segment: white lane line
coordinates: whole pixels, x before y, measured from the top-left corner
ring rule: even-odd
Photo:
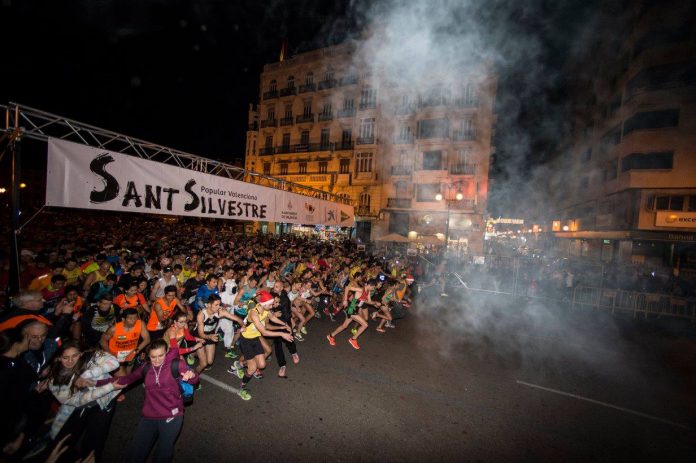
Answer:
[[[588,402],[614,409],[627,413],[642,417],[687,430],[691,431],[693,429],[686,425],[637,411],[600,401],[570,393],[546,387],[517,380],[516,383],[529,387],[538,389]]]
[[[199,374],[199,378],[211,383],[231,393],[237,394],[241,391],[223,382],[216,379],[205,374]]]

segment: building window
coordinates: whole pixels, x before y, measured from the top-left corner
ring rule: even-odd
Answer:
[[[442,170],[442,151],[431,151],[423,152],[423,164],[422,170]]]
[[[354,107],[354,101],[352,98],[348,97],[345,97],[343,103],[343,109],[346,110],[352,110]]]
[[[287,175],[288,173],[288,163],[281,163],[280,166],[280,174],[283,175]]]
[[[307,117],[311,117],[312,113],[312,104],[311,100],[305,100],[303,104],[303,116],[307,118]]]
[[[265,148],[270,149],[268,148],[272,148],[273,144],[273,136],[271,135],[265,137]]]
[[[472,158],[472,147],[466,147],[456,151],[455,158],[455,164],[460,165],[469,165],[474,164]]]
[[[655,198],[655,209],[659,210],[682,211],[684,206],[684,196],[659,196]]]
[[[314,75],[311,71],[307,73],[305,77],[305,85],[312,85],[314,82]]]
[[[309,143],[309,138],[310,132],[308,131],[303,131],[301,132],[300,143],[302,145],[308,145]]]
[[[263,171],[264,175],[270,175],[271,173],[271,165],[269,162],[265,162],[263,165]]]
[[[325,128],[321,130],[320,141],[320,148],[323,150],[329,149],[330,145],[330,130],[329,128]]]
[[[360,194],[359,199],[359,206],[360,208],[369,210],[370,209],[371,201],[371,195],[368,193],[364,192]]]
[[[652,153],[632,153],[624,157],[621,162],[621,168],[622,172],[626,172],[630,170],[642,170],[665,169],[672,169],[673,165],[673,152],[654,152]]]
[[[374,138],[374,126],[375,118],[368,118],[366,119],[362,119],[360,125],[360,139],[370,139]]]
[[[324,101],[322,108],[322,113],[321,111],[322,116],[330,116],[332,112],[332,105],[330,101],[326,101],[325,103]]]
[[[270,106],[268,107],[267,108],[267,120],[271,121],[274,120],[275,120],[275,106]]]
[[[274,80],[271,80],[269,86],[269,90],[270,92],[274,92],[277,91],[277,82],[274,78]]]
[[[617,125],[605,133],[602,137],[600,141],[600,146],[603,152],[610,149],[621,142],[621,125]]]
[[[475,88],[473,84],[467,84],[464,88],[462,94],[462,101],[463,105],[468,106],[476,106],[478,103],[478,96]]]
[[[287,119],[292,119],[292,104],[286,104],[285,107],[284,112],[285,110],[284,117]]]
[[[341,140],[343,144],[347,145],[351,143],[352,139],[352,129],[343,129],[342,132]]]
[[[289,151],[290,145],[290,140],[291,134],[289,133],[283,133],[282,138],[282,147],[285,152]]]
[[[417,133],[418,138],[447,138],[449,131],[449,119],[431,119],[429,120],[418,120]]]
[[[401,198],[407,197],[408,189],[408,182],[401,180],[394,182],[394,184],[396,197]]]
[[[441,186],[438,182],[433,184],[417,184],[416,201],[419,202],[436,202],[436,196],[441,193]]]
[[[349,174],[350,172],[350,159],[340,159],[340,163],[339,172],[341,174]]]
[[[476,137],[476,127],[475,122],[473,118],[466,118],[461,121],[460,126],[459,132],[457,135],[456,139],[461,140],[474,140]]]
[[[294,88],[295,86],[294,76],[290,75],[292,76],[288,76],[287,81],[287,88],[290,89]]]
[[[326,174],[328,171],[328,162],[324,161],[320,161],[318,165],[320,174]]]
[[[696,195],[692,195],[687,198],[689,198],[688,209],[686,209],[690,212],[696,212]]]
[[[608,181],[613,180],[617,178],[618,160],[614,159],[607,164],[603,173],[604,181]]]
[[[587,148],[581,153],[580,157],[580,161],[582,165],[588,164],[591,159],[592,148]]]
[[[299,165],[299,174],[306,174],[307,172],[307,163],[305,162],[300,162]]]
[[[376,90],[366,85],[361,91],[360,102],[360,108],[365,109],[374,108],[376,105]]]
[[[623,135],[624,137],[628,136],[632,132],[640,130],[676,127],[679,125],[679,109],[671,109],[667,110],[642,112],[637,113],[624,122]]]
[[[357,172],[360,173],[372,172],[372,168],[373,154],[370,152],[361,152],[363,153],[358,153],[356,159],[357,159],[356,168]]]

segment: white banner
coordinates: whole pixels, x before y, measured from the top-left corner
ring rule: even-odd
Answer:
[[[48,156],[46,205],[50,206],[188,216],[291,223],[295,224],[328,225],[350,227],[354,226],[354,211],[352,206],[345,205],[208,174],[70,142],[51,138],[48,142]]]

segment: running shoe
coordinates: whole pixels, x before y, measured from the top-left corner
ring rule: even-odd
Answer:
[[[234,351],[233,349],[228,349],[225,354],[225,358],[234,359],[238,358],[238,356]]]
[[[308,332],[305,326],[303,326],[300,331],[304,335],[306,335]]]
[[[242,368],[236,370],[236,374],[239,379],[243,379],[244,377],[244,372]]]
[[[335,346],[336,345],[335,340],[335,338],[329,334],[326,337],[329,342],[331,346]]]
[[[294,364],[298,364],[300,360],[299,355],[297,353],[293,353],[295,354],[292,354],[292,357]]]
[[[262,372],[258,370],[256,370],[253,375],[254,378],[258,379],[262,379],[264,376]]]
[[[396,328],[396,327],[391,321],[387,321],[385,325],[384,326],[388,328]]]
[[[252,397],[250,393],[244,388],[242,388],[238,393],[239,397],[246,401],[250,400]]]
[[[359,350],[360,348],[357,339],[351,338],[350,337],[348,341],[354,349]]]
[[[202,370],[204,372],[211,370],[213,366],[211,365],[213,364],[209,365]]]
[[[235,360],[235,361],[232,368],[233,368],[236,370],[243,370],[243,366],[241,362],[239,360]]]
[[[300,341],[300,342],[304,341],[304,338],[300,332],[296,332],[294,336],[294,338],[296,341]]]
[[[373,312],[370,316],[371,320],[375,320],[378,313],[376,310],[375,312]]]
[[[329,317],[332,322],[335,322],[335,315],[334,317],[333,313],[329,313]]]
[[[202,389],[202,385],[200,381],[195,387],[196,392],[197,391]]]
[[[227,370],[228,373],[232,374],[236,374],[237,370],[237,368],[233,365],[231,365]]]
[[[355,327],[351,329],[351,332],[354,337],[357,334],[358,330],[358,329],[359,328]]]
[[[186,364],[189,366],[193,366],[195,363],[195,358],[191,355],[186,355],[185,358]]]

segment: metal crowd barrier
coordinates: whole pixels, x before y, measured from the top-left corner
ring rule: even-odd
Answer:
[[[647,318],[649,316],[681,318],[696,322],[696,300],[662,294],[640,292],[584,286],[578,286],[573,289],[572,307],[589,307],[609,310],[613,313],[618,311],[632,313],[634,317],[641,315]]]

